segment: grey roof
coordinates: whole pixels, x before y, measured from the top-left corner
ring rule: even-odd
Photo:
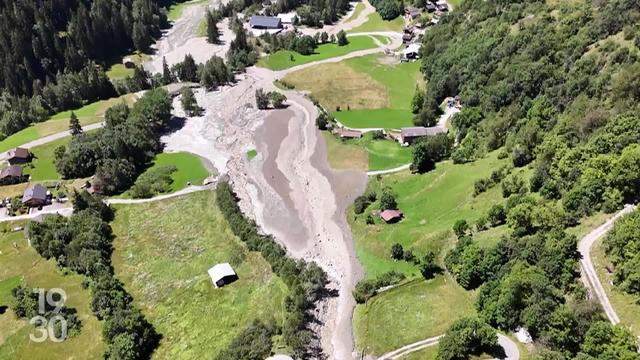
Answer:
[[[9,158],[13,158],[28,159],[29,155],[29,150],[27,149],[18,147],[18,148],[13,149],[8,152],[8,156]]]
[[[261,16],[252,16],[250,19],[250,26],[252,27],[269,28],[280,28],[281,26],[281,19],[277,17]]]
[[[47,189],[41,185],[39,184],[31,184],[25,191],[23,195],[22,202],[24,202],[28,201],[32,199],[42,200],[46,200],[47,198]]]
[[[430,136],[440,134],[444,134],[448,133],[448,129],[443,127],[436,126],[434,127],[410,127],[401,129],[401,133],[402,137],[413,137]]]
[[[0,178],[13,177],[18,177],[22,176],[23,172],[23,170],[21,166],[17,165],[10,165],[0,171]]]
[[[214,266],[207,271],[214,283],[228,276],[235,276],[236,274],[229,263],[222,263]]]

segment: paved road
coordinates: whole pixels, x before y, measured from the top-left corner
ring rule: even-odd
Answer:
[[[443,335],[438,336],[419,341],[387,353],[377,358],[379,360],[391,360],[400,359],[409,354],[438,344],[438,342],[445,336]],[[498,333],[498,343],[504,350],[506,355],[502,360],[519,360],[520,356],[519,350],[517,344],[508,337]]]
[[[595,242],[608,232],[619,218],[631,212],[636,209],[636,205],[625,205],[625,207],[602,225],[595,229],[580,240],[578,246],[578,250],[582,258],[580,261],[581,275],[582,280],[585,285],[589,289],[592,296],[595,294],[609,320],[613,325],[618,324],[620,320],[615,310],[611,304],[594,267],[591,256],[591,249]]]
[[[178,191],[168,194],[156,196],[151,198],[143,199],[131,199],[115,198],[105,199],[105,203],[109,205],[118,204],[137,204],[153,202],[165,200],[196,192],[214,189],[213,185],[197,186],[193,185]]]
[[[388,174],[402,171],[406,170],[410,168],[411,164],[406,164],[393,168],[384,170],[368,171],[367,174],[368,176],[372,176]]]

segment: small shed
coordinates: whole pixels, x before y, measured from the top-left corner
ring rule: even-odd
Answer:
[[[215,287],[219,288],[238,280],[238,276],[237,275],[229,263],[222,263],[214,266],[207,271]]]
[[[11,165],[18,164],[22,164],[26,163],[30,161],[31,155],[28,149],[19,147],[14,149],[13,149],[8,152],[7,160]]]
[[[421,47],[420,43],[413,43],[408,45],[406,49],[403,51],[403,55],[405,59],[416,59],[420,57],[420,56],[419,52]]]
[[[429,12],[433,12],[437,9],[435,4],[431,2],[427,2],[425,5],[426,10]]]
[[[403,218],[403,213],[399,210],[394,210],[388,209],[381,212],[380,211],[380,215],[381,219],[387,223],[395,223],[399,221]]]
[[[23,170],[21,166],[19,165],[10,165],[0,171],[0,179],[17,178],[21,178],[23,175]]]
[[[411,33],[404,33],[402,36],[403,43],[406,43],[404,44],[411,42],[411,41],[413,38],[413,34]]]
[[[445,12],[449,11],[449,8],[446,2],[438,2],[436,5],[437,10],[441,12]]]
[[[22,199],[22,203],[30,207],[37,207],[42,206],[47,204],[48,200],[48,196],[49,192],[46,188],[39,184],[33,184],[28,186],[26,190],[24,191]]]
[[[356,130],[352,130],[341,128],[336,131],[336,133],[340,138],[345,139],[357,139],[362,138],[362,132]]]
[[[254,29],[278,29],[282,28],[282,24],[281,19],[277,17],[263,16],[256,16],[251,17],[249,22],[251,27]]]

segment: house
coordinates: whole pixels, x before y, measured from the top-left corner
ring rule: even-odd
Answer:
[[[345,139],[357,139],[362,138],[362,134],[360,131],[341,128],[336,131],[336,133],[340,138]]]
[[[412,43],[407,46],[407,47],[403,52],[403,57],[406,59],[417,59],[420,57],[420,53],[419,53],[421,46],[419,43]]]
[[[31,155],[28,149],[22,148],[19,147],[9,151],[8,153],[7,160],[11,165],[18,164],[22,164],[26,163],[30,161]]]
[[[403,213],[399,210],[394,210],[388,209],[381,212],[380,211],[380,215],[381,219],[387,223],[395,223],[399,221],[403,218]]]
[[[237,275],[229,263],[222,263],[214,266],[208,270],[208,273],[211,278],[213,283],[216,288],[219,288],[238,280],[238,276]]]
[[[37,184],[33,184],[28,187],[23,194],[22,203],[30,207],[39,207],[48,204],[49,191],[41,185]]]
[[[282,29],[282,23],[281,19],[277,17],[265,16],[252,16],[249,21],[251,28],[256,29],[262,29],[266,30],[273,29]]]
[[[410,43],[413,38],[413,34],[409,33],[404,33],[402,37],[403,43]]]
[[[440,134],[444,134],[448,133],[448,129],[443,127],[436,126],[434,127],[413,127],[401,128],[400,143],[409,145],[413,143],[418,139],[422,137],[429,136],[434,136]]]
[[[280,20],[282,24],[291,25],[295,24],[297,21],[297,16],[295,12],[291,12],[289,13],[281,13],[276,16],[280,19]]]
[[[21,166],[19,165],[11,165],[1,170],[0,171],[0,180],[21,178],[23,175],[23,170]]]
[[[445,12],[449,11],[449,8],[446,2],[438,2],[436,5],[436,9],[441,12]]]
[[[434,12],[438,9],[437,8],[435,4],[431,2],[427,2],[425,6],[426,10],[430,13]]]
[[[403,33],[407,33],[412,34],[414,30],[414,26],[410,25],[403,28]]]
[[[417,8],[413,7],[408,7],[406,8],[405,9],[405,16],[407,16],[410,20],[414,20],[418,18],[421,14],[421,10]]]

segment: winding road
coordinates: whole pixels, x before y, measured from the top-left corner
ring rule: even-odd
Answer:
[[[611,323],[615,325],[620,323],[620,319],[610,302],[595,269],[591,256],[591,249],[598,239],[599,239],[611,230],[617,220],[623,216],[630,213],[636,209],[636,205],[625,205],[625,207],[600,226],[592,231],[580,240],[578,246],[578,250],[581,255],[580,265],[581,273],[581,278],[586,287],[590,290],[590,295],[595,296],[601,305],[607,317]]]

